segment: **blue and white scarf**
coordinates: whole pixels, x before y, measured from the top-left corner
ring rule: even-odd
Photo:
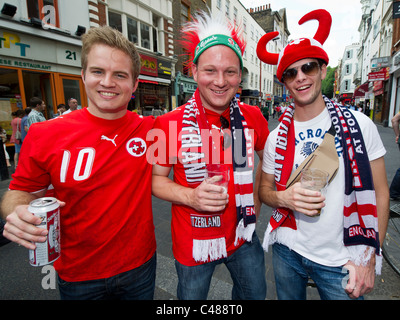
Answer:
[[[382,258],[380,254],[380,250],[375,193],[369,159],[360,127],[354,116],[347,108],[339,106],[324,96],[324,101],[339,140],[343,149],[343,154],[345,174],[344,206],[343,210],[344,220],[344,245],[348,248],[352,261],[357,265],[365,265],[370,259],[371,255],[375,252],[377,256],[376,263],[376,273],[380,274]],[[295,147],[293,122],[294,106],[289,106],[281,118],[282,120],[279,131],[281,135],[287,138],[287,144],[286,148],[277,147],[276,151],[280,156],[275,158],[275,171],[283,174],[274,174],[278,190],[284,190],[293,166],[293,156]],[[292,211],[286,208],[277,208],[272,216],[265,235],[263,246],[265,250],[276,240],[270,234],[279,227],[286,227],[296,230],[296,223]]]

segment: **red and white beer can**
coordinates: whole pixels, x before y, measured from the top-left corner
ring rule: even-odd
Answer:
[[[60,241],[60,208],[58,201],[52,197],[44,197],[32,201],[29,205],[28,210],[36,216],[40,217],[41,221],[39,228],[47,229],[48,233],[46,241],[42,243],[35,243],[37,249],[33,250],[29,250],[29,261],[32,266],[41,266],[49,264],[53,262],[59,258],[61,252]]]

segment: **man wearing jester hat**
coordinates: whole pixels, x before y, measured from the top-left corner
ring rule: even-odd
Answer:
[[[304,16],[298,24],[315,19],[319,21],[319,28],[313,39],[303,38],[290,42],[280,54],[267,52],[266,44],[277,36],[277,32],[268,33],[261,38],[257,47],[258,57],[267,64],[277,64],[277,77],[284,83],[294,100],[294,104],[286,109],[280,120],[280,125],[269,135],[264,151],[261,182],[259,191],[260,199],[274,210],[264,237],[263,247],[267,250],[269,245],[273,243],[273,263],[278,299],[306,299],[306,283],[310,276],[316,283],[321,299],[350,299],[360,298],[373,289],[375,274],[380,272],[382,258],[380,250],[386,231],[389,207],[389,198],[384,159],[385,150],[374,123],[363,114],[337,105],[321,94],[321,82],[326,76],[329,59],[322,46],[329,34],[332,20],[330,14],[324,10],[315,10]],[[314,191],[304,188],[295,178],[302,165],[330,171],[329,182],[325,192]],[[326,162],[318,165],[318,161],[328,150],[332,150]],[[336,165],[330,166],[330,161]]]
[[[156,119],[155,128],[162,132],[153,146],[156,146],[159,152],[154,161],[152,190],[154,195],[162,199],[172,202],[172,232],[173,250],[179,282],[178,290],[178,299],[206,299],[214,270],[217,264],[225,263],[232,276],[233,282],[232,299],[265,299],[266,291],[264,253],[255,231],[256,218],[260,209],[260,202],[253,192],[253,177],[255,152],[262,160],[262,151],[269,133],[267,124],[258,107],[241,104],[235,97],[241,81],[242,67],[242,55],[246,45],[238,28],[227,21],[225,17],[212,17],[206,13],[200,13],[183,28],[183,46],[190,56],[189,65],[198,87],[192,98],[184,105],[167,114]],[[229,171],[229,180],[227,188],[218,185],[222,175],[207,179],[207,172],[217,164],[223,164],[223,168]],[[254,186],[257,191],[261,170],[259,165]],[[172,181],[168,176],[172,168],[174,174]],[[162,156],[161,150],[165,150],[166,157]]]

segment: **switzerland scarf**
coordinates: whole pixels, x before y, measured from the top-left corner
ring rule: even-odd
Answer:
[[[253,162],[254,156],[252,140],[252,136],[237,101],[234,97],[230,104],[230,127],[232,135],[232,149],[233,167],[237,221],[235,246],[241,238],[250,242],[255,228],[256,217],[255,215],[253,193]],[[206,163],[215,162],[214,154],[219,155],[220,147],[215,145],[213,141],[220,141],[220,139],[212,139],[213,134],[207,119],[201,101],[199,91],[197,90],[185,106],[183,117],[181,157],[187,181],[190,186],[195,187],[206,178]],[[225,236],[223,225],[224,213],[201,213],[189,208],[191,217],[193,240],[193,258],[198,262],[213,261],[227,256]],[[221,159],[218,157],[218,164]],[[212,158],[207,159],[208,155]]]
[[[324,100],[343,150],[345,174],[344,206],[343,210],[344,220],[344,244],[348,248],[352,261],[357,265],[366,265],[374,250],[377,255],[376,272],[380,274],[381,262],[375,193],[369,159],[360,128],[353,114],[345,108],[338,106],[324,96]],[[278,191],[286,190],[286,183],[290,177],[293,165],[295,149],[295,135],[293,122],[294,106],[289,106],[283,114],[278,132],[275,156],[275,183]],[[286,208],[276,208],[272,215],[264,239],[263,247],[267,250],[268,245],[276,241],[270,234],[279,227],[286,227],[296,230],[296,222],[293,212]]]

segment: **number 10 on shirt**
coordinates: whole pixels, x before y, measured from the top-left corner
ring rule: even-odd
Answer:
[[[91,174],[95,156],[95,150],[92,148],[84,148],[79,151],[78,155],[77,160],[73,169],[74,170],[73,179],[76,181],[82,181],[88,179]],[[69,150],[64,150],[63,156],[60,173],[60,182],[65,184],[66,180],[67,173],[71,166],[70,159],[71,161],[71,154]]]

